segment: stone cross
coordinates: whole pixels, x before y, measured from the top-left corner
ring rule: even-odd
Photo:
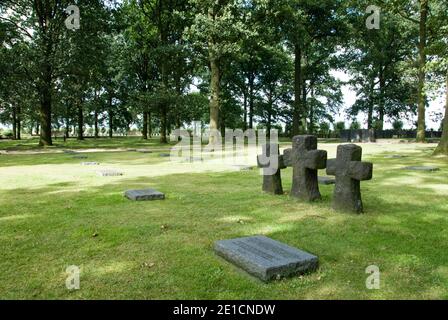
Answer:
[[[286,166],[293,166],[293,180],[291,192],[291,196],[308,201],[312,201],[321,199],[321,195],[319,191],[318,182],[318,169],[325,169],[327,157],[327,152],[323,150],[317,150],[317,137],[310,135],[294,136],[292,142],[293,148],[284,150],[284,162]]]
[[[346,144],[344,145],[339,145],[337,149],[337,159],[332,159],[327,161],[327,174],[336,176],[336,180],[333,198],[333,207],[336,209],[358,213],[363,213],[363,207],[360,190],[360,181],[368,180],[372,179],[373,164],[368,162],[361,162],[362,154],[362,148],[354,144]]]
[[[263,168],[263,185],[262,190],[266,192],[281,195],[283,194],[283,191],[281,177],[281,172],[280,170],[285,168],[283,161],[283,157],[279,153],[279,144],[266,144],[262,146],[262,155],[258,155],[257,158],[258,167]]]

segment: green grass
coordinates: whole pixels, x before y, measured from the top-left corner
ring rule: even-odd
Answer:
[[[333,186],[320,186],[323,201],[311,204],[297,202],[287,196],[271,196],[260,192],[262,179],[257,170],[240,172],[171,173],[162,169],[172,166],[156,155],[131,152],[92,152],[87,160],[75,160],[69,155],[54,152],[39,154],[1,154],[0,162],[0,298],[101,299],[427,299],[448,299],[448,164],[446,158],[430,158],[433,145],[398,144],[392,145],[364,145],[364,159],[374,162],[374,180],[361,183],[366,214],[356,215],[335,212],[331,208]],[[316,273],[265,284],[254,279],[216,256],[211,249],[215,240],[262,234],[318,255],[321,265]],[[166,201],[137,203],[126,200],[122,194],[125,189],[152,186],[167,194]],[[79,166],[81,161],[101,161],[101,166],[124,169],[126,173],[124,177],[103,178],[95,175],[95,168]],[[81,266],[81,290],[70,291],[65,288],[65,269],[71,265]],[[373,263],[381,269],[381,290],[367,290],[365,268]],[[404,171],[400,167],[422,164],[439,166],[442,170],[435,173]],[[285,190],[289,190],[291,183],[291,169],[282,171]],[[385,159],[385,153],[404,153],[410,157],[400,159]],[[90,140],[83,143],[69,141],[81,149],[92,147]],[[122,139],[127,147],[136,147],[140,140]],[[337,144],[320,144],[333,155]],[[110,146],[119,142],[100,141],[101,147]],[[6,148],[1,140],[0,149]]]

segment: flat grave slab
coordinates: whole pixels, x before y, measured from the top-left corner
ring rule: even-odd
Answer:
[[[96,166],[101,164],[97,162],[96,162],[82,162],[81,165],[86,166]]]
[[[68,154],[77,154],[78,152],[71,150],[63,150],[62,149],[63,153]]]
[[[148,154],[153,152],[151,150],[143,149],[137,149],[133,151],[135,151],[141,153]]]
[[[121,176],[123,176],[123,173],[118,171],[112,170],[101,170],[96,172],[98,173],[97,174],[104,177]]]
[[[159,157],[169,157],[172,156],[168,153],[161,153],[160,152]]]
[[[88,157],[84,155],[74,155],[73,158],[76,159],[87,159]]]
[[[253,167],[248,165],[234,165],[232,166],[236,168],[240,170],[238,171],[249,171],[253,169]]]
[[[390,159],[394,159],[405,158],[408,156],[404,155],[400,155],[394,154],[396,155],[388,155],[383,158]]]
[[[403,170],[418,171],[423,171],[430,172],[439,171],[440,169],[440,168],[433,166],[407,166],[409,167],[404,167]]]
[[[127,190],[124,195],[127,198],[134,201],[145,201],[160,200],[164,200],[166,196],[162,193],[154,189],[148,188],[150,189],[134,190]]]
[[[320,176],[318,178],[318,183],[324,185],[328,185],[335,184],[335,178]]]
[[[227,240],[223,240],[215,242],[214,249],[215,253],[254,276],[265,282],[276,279],[314,271],[318,266],[318,257],[269,238],[264,236],[254,236]]]
[[[189,157],[191,158],[186,157],[181,160],[184,162],[202,162],[203,160],[202,158],[198,157]]]

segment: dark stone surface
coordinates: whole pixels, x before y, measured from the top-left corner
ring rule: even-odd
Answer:
[[[101,171],[97,171],[97,174],[104,177],[119,176],[123,176],[123,174],[124,173],[113,170],[99,170]]]
[[[76,155],[72,157],[75,159],[87,159],[88,157],[84,155]]]
[[[426,171],[430,172],[439,171],[440,169],[440,168],[433,166],[411,166],[407,167],[404,167],[403,170],[418,171]]]
[[[87,166],[96,166],[101,164],[97,162],[96,162],[83,162],[82,165]]]
[[[136,201],[145,201],[160,200],[164,200],[166,196],[162,193],[156,190],[152,189],[148,188],[150,189],[134,190],[129,190],[124,193],[125,197],[131,200]]]
[[[190,156],[192,157],[187,157],[183,158],[182,162],[183,161],[184,162],[188,162],[192,163],[197,162],[201,162],[204,160],[200,157],[196,157]]]
[[[262,146],[262,155],[257,156],[257,162],[259,167],[263,169],[263,183],[262,190],[265,192],[281,195],[283,194],[283,191],[281,177],[281,171],[284,167],[283,162],[283,157],[279,153],[279,144],[266,144]],[[271,163],[273,168],[269,168]],[[274,152],[270,153],[272,149]]]
[[[321,195],[319,191],[318,182],[318,169],[325,169],[327,157],[327,152],[323,150],[317,150],[317,139],[315,136],[307,135],[293,136],[292,149],[286,149],[283,154],[286,164],[293,166],[293,180],[291,192],[291,196],[308,201],[312,201],[321,199]]]
[[[168,153],[163,153],[159,154],[159,157],[170,157],[170,154]]]
[[[313,271],[318,268],[318,257],[269,238],[264,236],[249,237],[217,241],[214,246],[215,252],[220,256],[241,268],[250,274],[266,282],[272,280]]]
[[[335,184],[335,179],[330,177],[318,177],[318,183],[324,185],[330,185]]]
[[[71,150],[63,150],[62,149],[63,153],[68,154],[77,154],[78,152]]]
[[[392,159],[396,159],[408,157],[404,155],[388,155],[386,156],[385,157],[385,158]]]
[[[359,213],[363,213],[363,206],[361,198],[360,185],[360,181],[369,180],[372,178],[373,164],[368,162],[361,162],[362,154],[362,147],[352,144],[347,144],[345,145],[339,145],[337,149],[337,158],[328,160],[327,163],[327,175],[332,175],[336,176],[336,180],[333,198],[333,206],[335,209]]]
[[[249,165],[234,165],[232,166],[236,168],[240,171],[249,171],[253,169],[253,167]]]

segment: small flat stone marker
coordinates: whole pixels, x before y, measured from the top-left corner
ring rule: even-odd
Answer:
[[[161,200],[165,199],[165,195],[162,193],[156,190],[152,189],[144,189],[140,190],[129,190],[124,193],[125,197],[131,200],[136,201],[146,201],[157,200]]]
[[[170,157],[170,154],[166,153],[163,153],[159,154],[159,157]]]
[[[100,163],[96,162],[82,162],[81,164],[84,166],[93,166],[100,165]]]
[[[410,166],[408,167],[404,167],[403,170],[420,171],[426,171],[430,172],[439,171],[440,169],[440,168],[433,166]]]
[[[250,274],[266,282],[275,279],[306,273],[315,270],[318,266],[318,257],[269,238],[264,236],[255,236],[228,240],[223,240],[215,242],[214,249],[217,254],[225,259],[241,268]]]
[[[97,174],[104,177],[121,176],[123,176],[123,173],[121,172],[116,171],[112,170],[99,170],[101,171],[97,171]]]
[[[386,156],[385,157],[385,158],[392,159],[396,159],[408,157],[404,155],[388,155]]]
[[[148,154],[153,152],[151,150],[143,149],[139,149],[135,150],[134,148],[134,151],[141,153],[143,153]]]
[[[84,155],[76,155],[72,157],[75,159],[87,159],[88,157]]]
[[[324,185],[328,185],[335,184],[335,179],[330,177],[326,177],[320,176],[318,178],[318,183]]]
[[[248,171],[252,170],[253,167],[248,165],[234,165],[232,166],[236,168],[240,170],[238,171]]]
[[[77,154],[77,152],[72,150],[63,150],[62,149],[63,153],[68,154]]]

